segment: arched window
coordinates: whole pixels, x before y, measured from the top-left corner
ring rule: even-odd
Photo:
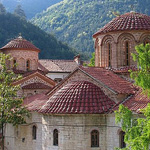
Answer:
[[[126,147],[126,143],[124,142],[125,132],[121,131],[119,134],[120,138],[120,148],[125,148]]]
[[[91,133],[91,147],[99,147],[99,132],[97,130],[93,130]]]
[[[53,132],[53,144],[54,146],[58,146],[58,130],[56,128]]]
[[[16,68],[17,63],[16,59],[13,59],[13,68],[17,69]]]
[[[112,44],[108,43],[108,67],[111,67],[111,62],[112,56],[111,45]]]
[[[127,40],[125,43],[125,62],[126,66],[127,66],[131,65],[128,63],[130,63],[130,59],[129,46],[129,42]]]
[[[32,139],[35,140],[36,140],[36,135],[37,137],[36,133],[37,135],[37,127],[34,125],[32,128]]]
[[[26,70],[29,71],[30,69],[30,61],[28,59],[26,62]]]

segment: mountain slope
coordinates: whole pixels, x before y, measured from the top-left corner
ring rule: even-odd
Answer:
[[[59,2],[63,0],[1,0],[2,4],[6,7],[7,11],[12,12],[13,12],[17,5],[20,4],[25,12],[27,17],[27,18],[31,18],[35,16],[35,14],[41,12],[50,6]]]
[[[77,53],[71,48],[59,41],[53,36],[43,31],[39,28],[33,25],[25,20],[15,16],[9,13],[5,14],[0,14],[0,47],[4,46],[6,44],[12,39],[16,37],[21,33],[23,37],[31,42],[37,47],[42,50],[41,51],[39,57],[45,59],[73,59],[73,58]]]
[[[150,4],[149,0],[81,0],[65,0],[61,2],[48,8],[47,10],[40,14],[36,15],[36,17],[31,20],[31,22],[37,25],[44,30],[50,33],[54,33],[59,39],[59,40],[67,42],[67,43],[73,47],[74,47],[79,50],[91,52],[94,50],[93,45],[94,47],[94,43],[92,37],[92,36],[97,30],[103,26],[108,22],[114,17],[115,17],[112,13],[113,11],[122,13],[129,12],[133,9],[139,12],[150,14]]]

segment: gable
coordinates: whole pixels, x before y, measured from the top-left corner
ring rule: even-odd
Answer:
[[[39,72],[35,72],[31,74],[30,74],[27,76],[26,76],[19,80],[13,83],[13,85],[21,85],[21,87],[34,83],[41,83],[48,86],[53,87],[55,86],[55,82],[51,79],[44,75]]]

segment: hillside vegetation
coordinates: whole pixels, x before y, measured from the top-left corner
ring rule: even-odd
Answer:
[[[77,49],[78,50],[86,51],[90,53],[95,50],[94,49],[94,43],[92,37],[93,34],[98,31],[98,29],[105,25],[107,23],[113,18],[115,17],[112,12],[116,12],[121,14],[132,11],[133,10],[139,12],[145,13],[150,15],[150,4],[149,0],[81,0],[65,0],[61,2],[48,8],[47,10],[42,13],[35,15],[37,16],[30,21],[49,33],[54,33],[59,40],[67,42],[69,45]]]
[[[45,59],[73,59],[73,58],[77,53],[71,48],[59,41],[53,36],[43,31],[38,27],[37,27],[24,19],[21,18],[13,15],[9,13],[3,13],[5,14],[0,13],[0,47],[1,47],[8,43],[11,39],[15,38],[21,33],[23,37],[31,42],[42,51],[40,53],[40,58]]]
[[[35,14],[41,12],[50,6],[59,2],[63,0],[1,0],[2,4],[6,7],[7,11],[12,12],[13,12],[17,5],[21,5],[26,14],[27,18],[31,18],[35,16]]]

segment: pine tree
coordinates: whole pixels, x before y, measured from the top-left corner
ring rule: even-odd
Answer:
[[[14,11],[14,13],[15,15],[20,17],[24,19],[26,19],[26,16],[24,11],[21,6],[22,5],[17,5],[17,6]]]
[[[6,12],[6,10],[2,3],[0,3],[0,14],[5,14]]]

